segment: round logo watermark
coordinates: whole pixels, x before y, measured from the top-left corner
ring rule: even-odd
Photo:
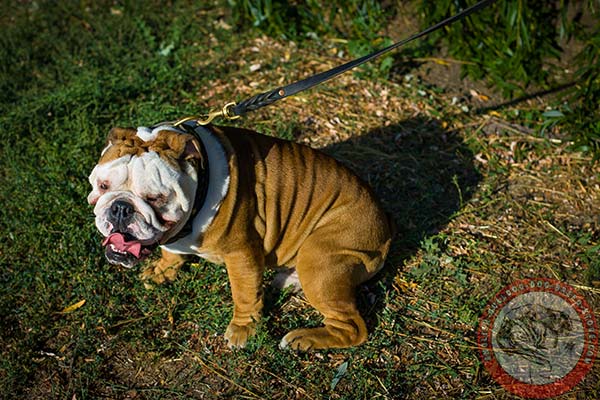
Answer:
[[[507,390],[519,396],[527,398],[546,398],[556,396],[569,390],[579,383],[591,369],[597,354],[598,344],[598,331],[594,314],[585,299],[569,285],[552,279],[539,278],[521,280],[513,283],[503,289],[490,301],[481,317],[478,332],[478,344],[482,361],[493,378]]]

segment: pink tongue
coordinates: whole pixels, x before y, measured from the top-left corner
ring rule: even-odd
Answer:
[[[126,242],[124,236],[120,233],[113,233],[104,240],[102,244],[104,246],[111,244],[118,250],[122,252],[127,252],[131,254],[137,258],[140,258],[142,247],[139,241],[132,241]]]

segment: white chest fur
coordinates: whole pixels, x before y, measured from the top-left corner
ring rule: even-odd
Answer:
[[[225,151],[223,147],[214,135],[206,129],[199,127],[197,132],[205,148],[208,159],[209,169],[209,177],[206,197],[204,203],[194,219],[192,227],[192,232],[186,236],[170,244],[161,246],[165,249],[170,252],[181,254],[195,254],[210,260],[210,255],[202,253],[202,248],[197,245],[201,242],[201,235],[207,230],[218,211],[223,200],[228,192],[230,179],[229,176],[229,168]]]

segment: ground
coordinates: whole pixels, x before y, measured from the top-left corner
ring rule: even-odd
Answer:
[[[547,123],[540,114],[553,105],[542,97],[494,108],[505,101],[481,84],[463,81],[455,71],[448,86],[440,78],[446,68],[456,68],[456,62],[435,54],[412,71],[399,67],[389,80],[363,72],[349,73],[319,87],[280,102],[230,123],[314,146],[338,158],[370,184],[399,229],[384,271],[359,290],[360,307],[370,329],[369,342],[353,349],[298,353],[278,349],[282,335],[299,326],[318,326],[320,317],[301,296],[267,290],[267,309],[256,336],[245,350],[229,350],[222,336],[232,310],[225,268],[198,260],[191,261],[173,284],[146,289],[135,273],[105,263],[91,210],[85,200],[89,188],[86,180],[111,126],[148,124],[214,108],[324,70],[347,60],[336,40],[296,43],[255,34],[238,35],[229,24],[220,3],[199,10],[184,3],[157,17],[151,5],[130,9],[109,4],[85,7],[60,5],[60,17],[45,5],[23,4],[2,20],[11,28],[2,40],[3,55],[11,57],[2,71],[1,130],[7,134],[0,155],[0,248],[1,398],[58,398],[309,398],[458,398],[515,399],[491,378],[478,357],[476,332],[484,307],[503,286],[522,278],[549,277],[575,286],[597,313],[600,302],[598,259],[600,188],[598,169],[589,156],[569,150],[568,134]],[[600,395],[600,370],[597,363],[584,381],[560,399],[594,399]]]

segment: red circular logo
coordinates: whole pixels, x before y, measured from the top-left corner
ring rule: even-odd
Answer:
[[[509,285],[500,291],[488,304],[480,320],[478,332],[478,342],[481,359],[491,376],[507,390],[519,396],[527,398],[546,398],[556,396],[566,392],[579,383],[591,369],[597,354],[598,344],[598,331],[594,313],[584,298],[575,291],[571,286],[553,279],[538,278],[520,280]]]

